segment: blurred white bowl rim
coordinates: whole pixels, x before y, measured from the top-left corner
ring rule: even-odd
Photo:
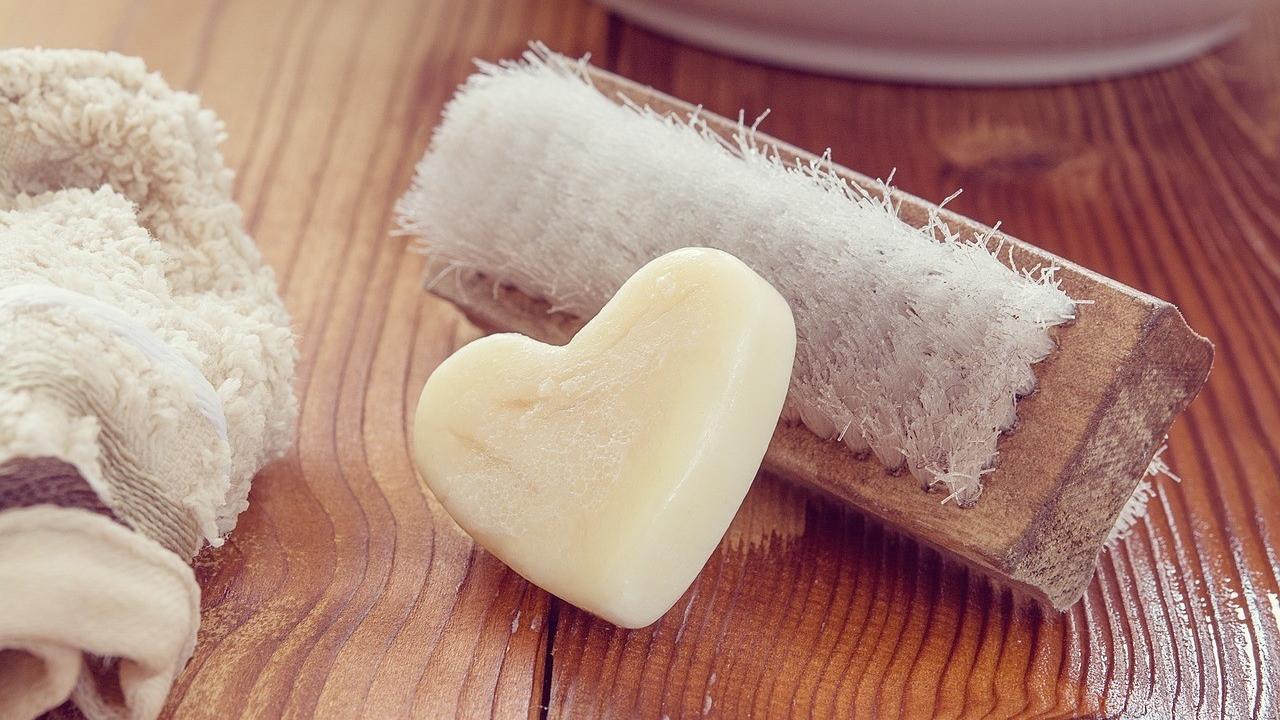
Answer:
[[[969,85],[1042,84],[1084,80],[1163,67],[1194,57],[1234,37],[1246,27],[1253,0],[598,0],[625,18],[674,38],[746,58],[798,69],[895,81]]]

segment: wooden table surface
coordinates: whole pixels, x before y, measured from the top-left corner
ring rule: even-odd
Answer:
[[[812,716],[919,717],[1277,717],[1280,713],[1280,51],[1280,7],[1265,4],[1247,36],[1189,65],[1112,82],[1040,89],[955,90],[844,81],[739,62],[671,42],[620,21],[581,0],[203,2],[0,0],[0,43],[108,48],[142,56],[175,86],[197,92],[228,124],[227,154],[247,220],[279,278],[302,341],[302,414],[296,451],[257,478],[248,510],[226,546],[197,558],[204,612],[196,654],[172,691],[172,717],[679,717]],[[646,630],[622,631],[547,596],[472,544],[424,491],[408,460],[406,422],[422,382],[436,363],[475,334],[452,308],[420,292],[420,260],[389,234],[391,202],[403,191],[442,106],[475,58],[513,57],[532,38],[726,114],[772,108],[767,131],[873,175],[895,168],[903,189],[936,200],[964,187],[953,208],[1180,305],[1192,326],[1217,343],[1217,363],[1207,388],[1171,432],[1167,457],[1185,481],[1169,483],[1128,542],[1099,558],[1099,572],[1083,601],[1064,614],[1041,610],[823,500],[762,477],[698,581],[661,622]]]

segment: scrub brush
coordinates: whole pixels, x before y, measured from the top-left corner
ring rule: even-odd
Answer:
[[[1091,575],[1095,556],[1117,527],[1141,513],[1138,486],[1174,416],[1190,401],[1207,377],[1212,345],[1189,329],[1174,307],[948,211],[768,137],[739,118],[736,123],[536,45],[520,61],[481,65],[450,103],[398,211],[402,230],[417,237],[430,262],[425,284],[487,329],[520,331],[546,341],[565,341],[641,264],[672,249],[692,245],[719,248],[739,257],[778,288],[793,308],[799,340],[787,406],[764,467],[825,491],[1061,609],[1078,599]]]

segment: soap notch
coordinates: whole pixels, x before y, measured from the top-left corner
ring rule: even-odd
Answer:
[[[731,254],[707,248],[683,248],[652,260],[626,281],[602,310],[563,346],[548,345],[517,334],[494,335],[471,342],[442,363],[425,382],[415,416],[414,458],[423,479],[454,520],[484,547],[524,577],[557,596],[623,627],[642,627],[660,618],[684,593],[723,537],[760,466],[787,395],[797,343],[791,307],[769,283]]]

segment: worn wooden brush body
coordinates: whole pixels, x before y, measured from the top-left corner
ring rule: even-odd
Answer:
[[[1016,426],[1000,438],[998,462],[986,478],[982,500],[968,509],[942,503],[943,493],[926,493],[909,475],[889,471],[873,457],[853,453],[840,443],[820,438],[799,424],[780,423],[764,462],[766,470],[828,494],[1056,608],[1066,608],[1080,597],[1093,573],[1095,558],[1174,420],[1205,383],[1212,359],[1213,345],[1190,329],[1176,307],[1013,238],[1000,236],[1017,266],[1056,265],[1062,289],[1082,303],[1075,322],[1053,329],[1059,349],[1034,367],[1038,389],[1018,401]],[[586,319],[553,312],[543,299],[530,297],[479,272],[438,272],[429,267],[430,291],[457,304],[474,323],[489,331],[517,331],[553,344],[567,341]],[[589,67],[590,81],[608,97],[624,97],[658,111],[688,114],[693,106],[604,71]],[[938,207],[905,193],[895,193],[904,221],[922,227]],[[782,160],[811,162],[816,156],[759,134],[757,141],[775,146]],[[983,235],[989,228],[943,209],[940,216],[956,231]],[[738,124],[703,111],[699,115],[716,131],[729,137]],[[835,171],[849,181],[875,191],[877,184],[863,175],[836,166]]]

